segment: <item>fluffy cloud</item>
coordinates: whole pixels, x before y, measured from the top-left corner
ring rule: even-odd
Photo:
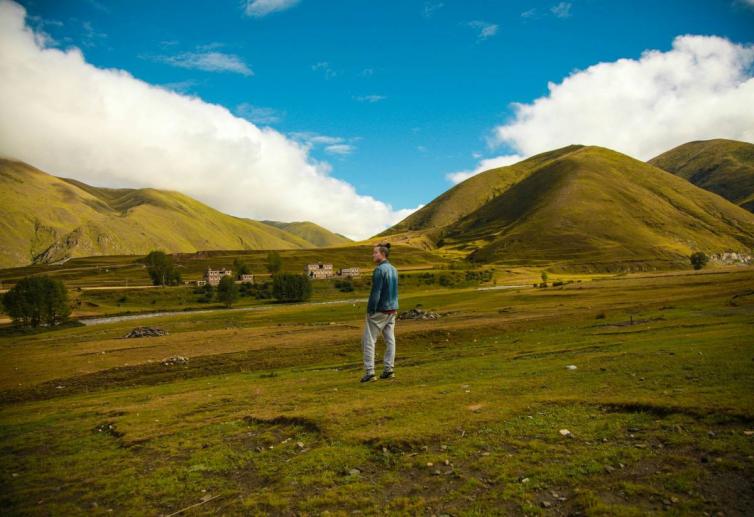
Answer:
[[[645,51],[639,59],[625,59],[597,64],[573,73],[558,84],[548,83],[549,94],[528,104],[513,103],[514,115],[512,121],[494,128],[494,140],[499,144],[506,144],[522,157],[575,143],[605,146],[645,160],[688,141],[715,138],[727,138],[754,142],[754,79],[751,66],[754,61],[754,45],[737,45],[721,37],[687,35],[675,38],[671,50],[664,52],[653,50]]]
[[[78,49],[62,50],[46,47],[24,23],[25,10],[16,4],[2,0],[0,10],[0,155],[23,160],[52,173],[101,186],[155,187],[182,191],[226,212],[255,219],[310,220],[354,238],[365,238],[408,216],[412,210],[393,210],[390,206],[371,197],[358,194],[352,185],[328,175],[329,165],[310,158],[307,147],[269,128],[260,128],[217,105],[142,82],[122,70],[100,69],[88,64]]]
[[[245,13],[249,16],[256,17],[263,17],[276,12],[285,10],[294,6],[300,1],[298,0],[249,0],[246,5]]]
[[[513,164],[523,159],[523,157],[518,155],[505,155],[501,156],[481,160],[475,169],[471,170],[461,171],[447,174],[446,178],[455,184],[459,183],[482,172],[492,169]]]

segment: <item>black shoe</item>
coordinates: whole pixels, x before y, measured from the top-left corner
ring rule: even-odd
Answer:
[[[376,381],[377,380],[374,374],[373,373],[371,374],[366,374],[361,378],[360,382],[363,383],[367,382]]]
[[[394,371],[392,370],[383,370],[383,371],[380,376],[380,379],[389,379],[394,378]]]

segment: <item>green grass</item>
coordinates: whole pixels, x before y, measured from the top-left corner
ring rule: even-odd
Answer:
[[[700,271],[603,277],[552,288],[479,291],[473,288],[413,290],[400,297],[403,309],[417,303],[448,314],[437,321],[398,321],[396,379],[362,385],[359,341],[364,305],[277,306],[265,311],[172,316],[148,321],[171,332],[167,337],[119,340],[134,322],[0,336],[0,446],[3,456],[1,506],[10,514],[114,513],[119,515],[166,514],[208,500],[191,513],[239,515],[278,513],[389,513],[462,515],[579,513],[590,515],[703,514],[748,514],[754,510],[754,438],[744,433],[754,428],[754,367],[750,337],[754,314],[754,271],[750,268],[725,268]],[[163,366],[160,359],[176,354],[191,358],[185,366]],[[559,435],[559,429],[570,429],[571,438]]]

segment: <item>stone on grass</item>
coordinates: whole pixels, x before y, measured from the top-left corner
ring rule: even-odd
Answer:
[[[569,370],[576,370],[577,368],[577,366],[572,364],[568,365],[567,364],[565,368]]]
[[[559,432],[559,434],[565,437],[572,437],[572,433],[567,429],[560,429]]]
[[[151,337],[155,337],[168,335],[168,332],[163,329],[154,327],[136,327],[123,337],[126,338],[132,338]]]

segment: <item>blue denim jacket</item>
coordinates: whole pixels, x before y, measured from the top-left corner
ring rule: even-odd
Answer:
[[[378,311],[398,309],[398,274],[396,268],[386,259],[377,265],[373,271],[371,292],[369,298],[367,306],[367,313],[373,313]]]

